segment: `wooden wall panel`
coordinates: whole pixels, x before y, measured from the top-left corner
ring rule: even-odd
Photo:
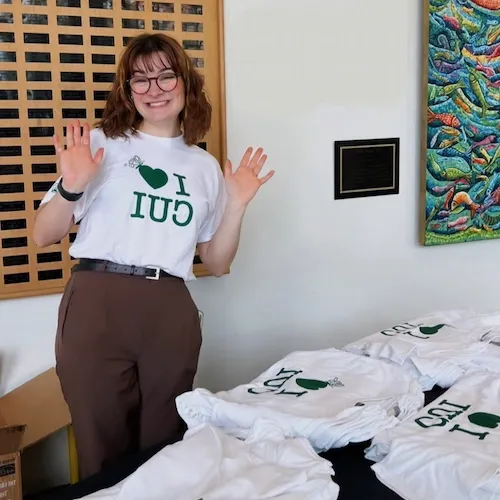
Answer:
[[[105,99],[115,75],[116,63],[129,38],[144,32],[164,31],[180,41],[204,76],[208,94],[214,109],[212,128],[201,144],[223,164],[226,155],[225,136],[224,76],[222,9],[222,0],[192,0],[191,4],[176,0],[164,1],[142,0],[0,0],[0,294],[0,299],[61,292],[70,275],[71,266],[75,263],[67,253],[78,229],[76,225],[65,240],[46,249],[38,249],[30,238],[36,209],[44,194],[59,175],[52,139],[54,131],[62,136],[67,123],[76,117],[93,124],[101,115]],[[207,272],[196,256],[194,267],[196,276],[205,276]]]

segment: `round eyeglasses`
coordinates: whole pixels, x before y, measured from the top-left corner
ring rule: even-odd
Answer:
[[[158,76],[149,78],[142,75],[134,76],[128,80],[128,82],[132,91],[137,94],[146,94],[150,89],[152,81],[156,81],[157,86],[162,90],[166,92],[172,91],[177,87],[179,75],[175,73],[163,73]]]

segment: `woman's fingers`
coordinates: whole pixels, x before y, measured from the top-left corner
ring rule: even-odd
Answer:
[[[85,145],[89,145],[90,143],[90,131],[89,126],[86,122],[83,126],[82,144]]]
[[[101,162],[103,158],[104,152],[104,148],[99,148],[95,155],[93,159],[96,165],[98,166]]]
[[[59,137],[56,135],[53,136],[53,141],[56,153],[56,154],[60,154],[64,149],[59,140]]]
[[[259,175],[267,159],[267,155],[265,154],[263,154],[259,159],[256,166],[254,167],[254,171],[257,176]]]
[[[81,143],[81,128],[79,120],[76,120],[76,122],[74,122],[73,127],[74,144],[78,147]]]
[[[257,148],[253,156],[250,161],[250,162],[248,166],[254,170],[258,167],[259,161],[260,160],[263,153],[263,149],[264,148],[261,147]]]
[[[249,167],[250,159],[254,148],[248,147],[240,163],[240,167]]]
[[[227,158],[225,165],[224,172],[224,176],[227,178],[233,175],[233,169],[232,162],[228,159]]]
[[[90,129],[88,124],[86,123],[83,124],[83,131],[79,119],[67,125],[66,130],[66,144],[68,148],[75,146],[86,145],[86,146],[90,145]]]
[[[260,179],[259,180],[261,185],[265,184],[268,181],[274,176],[275,172],[274,170],[270,170],[265,176]]]
[[[66,129],[66,144],[68,148],[74,146],[74,140],[73,125],[69,123]]]

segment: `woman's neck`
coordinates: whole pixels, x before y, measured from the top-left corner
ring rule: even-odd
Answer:
[[[148,122],[143,121],[138,127],[140,131],[146,134],[161,137],[172,138],[180,136],[181,134],[180,126],[178,121],[167,123],[152,124]]]

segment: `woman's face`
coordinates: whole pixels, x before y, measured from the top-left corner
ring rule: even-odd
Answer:
[[[135,107],[145,122],[156,127],[164,125],[169,128],[176,122],[185,104],[185,87],[181,76],[176,76],[166,56],[160,52],[152,55],[150,60],[146,61],[140,59],[135,63],[130,81],[131,94]]]

